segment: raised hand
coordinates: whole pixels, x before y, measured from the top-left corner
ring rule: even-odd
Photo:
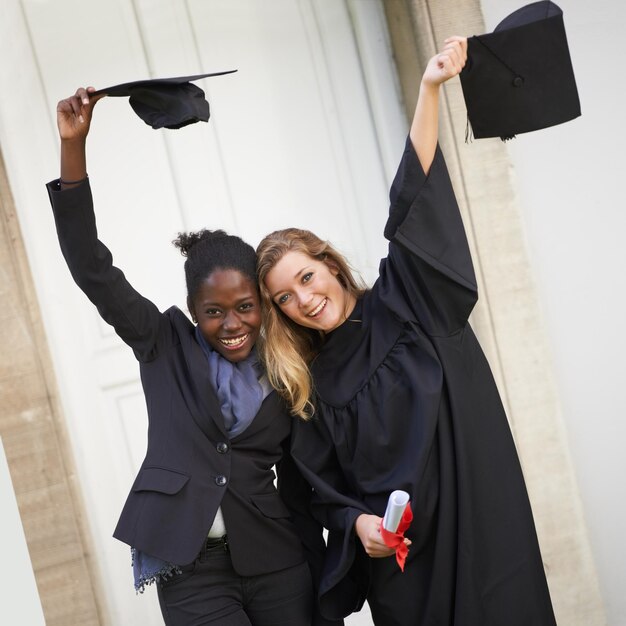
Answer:
[[[410,138],[424,172],[428,173],[432,164],[438,140],[438,111],[439,93],[441,84],[460,73],[467,61],[467,38],[459,36],[453,36],[446,39],[442,50],[430,59],[423,74],[416,108],[410,131]]]
[[[422,84],[438,85],[459,74],[465,65],[467,58],[467,38],[460,36],[451,36],[445,40],[442,50],[436,55],[431,58],[427,66],[422,79]]]
[[[57,105],[57,124],[61,141],[84,140],[89,131],[93,110],[96,103],[102,96],[90,96],[95,90],[94,86],[85,88],[82,87],[77,89],[75,94],[61,101]]]
[[[80,87],[73,96],[60,101],[57,105],[57,124],[61,141],[61,151],[60,184],[63,189],[74,186],[84,180],[87,176],[85,148],[86,140],[89,130],[94,107],[98,100],[104,96],[91,96],[96,89],[92,87],[84,88]]]

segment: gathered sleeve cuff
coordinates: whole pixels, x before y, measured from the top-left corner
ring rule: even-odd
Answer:
[[[391,240],[400,225],[404,220],[409,209],[427,180],[426,176],[409,137],[407,137],[403,154],[389,192],[390,205],[388,221],[385,226],[384,233],[385,238]]]
[[[303,476],[295,463],[287,446],[280,461],[277,465],[277,487],[280,495],[290,512],[291,519],[299,535],[309,567],[313,584],[315,598],[317,598],[323,573],[326,551],[326,545],[323,535],[323,525],[313,516],[311,504],[313,490]],[[319,603],[315,601],[312,619],[312,626],[343,626],[344,622],[341,618],[326,618],[320,611]]]
[[[74,281],[96,307],[100,315],[133,350],[138,360],[147,361],[154,357],[158,335],[167,326],[162,315],[154,304],[137,292],[127,280],[122,271],[113,265],[111,252],[98,238],[93,202],[89,181],[85,181],[73,187],[62,190],[57,178],[46,185],[53,212],[60,247]]]
[[[327,544],[317,589],[321,613],[328,619],[340,619],[361,608],[365,599],[369,578],[366,556],[354,529],[357,517],[363,513],[371,513],[346,484],[336,458],[333,444],[324,424],[314,418],[308,422],[295,422],[292,433],[292,455],[301,474],[311,486],[311,510],[316,519],[329,531]]]
[[[442,152],[438,145],[429,173],[425,175],[409,138],[390,192],[391,207],[384,234],[390,241],[388,257],[381,263],[379,282],[376,287],[380,296],[404,319],[418,321],[430,335],[446,336],[454,333],[463,327],[477,299],[477,290],[472,261],[463,223]]]
[[[342,618],[360,610],[365,602],[369,581],[369,567],[368,558],[354,530],[354,524],[357,518],[363,511],[352,509],[346,509],[346,522],[350,524],[342,531],[330,529],[328,537],[327,553],[318,594],[318,599],[321,613],[331,618]]]

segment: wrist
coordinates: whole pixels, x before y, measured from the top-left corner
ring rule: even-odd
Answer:
[[[82,181],[87,176],[85,142],[84,138],[77,139],[66,139],[61,141],[61,151],[60,178],[64,181]]]
[[[65,137],[61,136],[60,141],[62,148],[68,150],[83,150],[86,145],[86,136],[82,137]]]
[[[428,94],[434,97],[438,97],[441,84],[441,82],[434,81],[433,79],[424,76],[421,81],[420,86],[420,93]]]
[[[60,183],[62,189],[70,186],[74,186],[80,184],[81,184],[88,180],[89,176],[86,173],[85,176],[79,179],[75,180],[67,180],[63,178],[59,178],[59,185]]]

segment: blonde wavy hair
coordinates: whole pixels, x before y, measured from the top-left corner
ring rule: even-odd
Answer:
[[[270,382],[289,404],[292,413],[306,420],[312,416],[315,408],[312,401],[313,383],[309,366],[323,344],[323,336],[319,331],[299,325],[286,316],[273,300],[265,284],[266,276],[288,251],[303,253],[314,259],[321,261],[338,272],[336,276],[343,288],[358,299],[366,290],[363,282],[355,277],[351,268],[344,256],[329,243],[307,230],[289,228],[270,233],[262,240],[257,248],[257,271],[262,307],[264,340],[260,346],[260,352]]]

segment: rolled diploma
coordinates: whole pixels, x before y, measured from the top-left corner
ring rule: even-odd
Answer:
[[[384,516],[382,526],[388,531],[394,533],[396,532],[407,504],[409,501],[409,495],[407,492],[400,490],[395,490],[390,494]]]

